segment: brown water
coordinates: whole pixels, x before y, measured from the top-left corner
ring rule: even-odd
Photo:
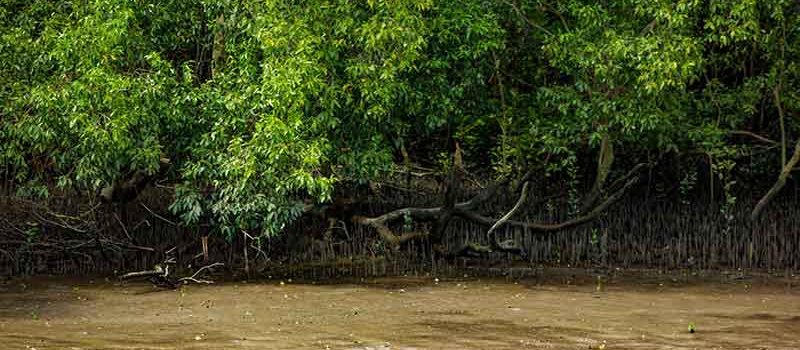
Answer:
[[[205,286],[189,285],[175,291],[158,290],[147,284],[121,284],[117,282],[46,278],[13,281],[0,285],[0,349],[800,349],[800,279],[789,277],[771,282],[740,280],[725,282],[682,282],[671,279],[638,279],[609,282],[599,290],[591,277],[576,280],[568,277],[545,281],[451,280],[436,282],[433,278],[377,280],[351,284],[319,285],[272,281],[256,283],[225,283]],[[691,335],[686,329],[692,321],[698,331]]]

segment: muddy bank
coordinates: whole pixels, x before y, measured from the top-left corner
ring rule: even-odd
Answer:
[[[433,277],[367,280],[358,283],[316,284],[293,281],[229,282],[206,286],[190,285],[174,291],[158,290],[145,283],[122,284],[102,279],[39,278],[7,281],[0,286],[0,343],[3,349],[524,349],[794,349],[800,347],[800,280],[793,276],[766,279],[751,277],[698,281],[671,277],[614,278],[599,285],[590,275],[566,275],[555,278],[514,281],[480,279],[438,280]],[[692,335],[686,329],[692,321],[698,330]]]

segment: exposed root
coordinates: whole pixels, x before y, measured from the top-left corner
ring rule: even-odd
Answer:
[[[538,233],[555,232],[585,224],[600,217],[608,208],[622,198],[627,191],[639,180],[638,173],[646,164],[638,164],[626,174],[615,181],[606,188],[612,192],[608,195],[588,196],[594,202],[583,215],[558,223],[542,223],[518,221],[511,219],[526,201],[531,172],[526,173],[513,189],[520,192],[519,198],[513,208],[497,220],[474,211],[480,204],[493,196],[499,188],[509,184],[509,180],[503,180],[481,192],[466,202],[456,203],[451,199],[455,197],[448,189],[444,206],[427,208],[410,207],[394,210],[376,217],[353,216],[351,220],[355,223],[373,228],[381,239],[396,250],[404,243],[414,239],[437,236],[453,215],[491,227],[486,233],[491,246],[485,246],[471,242],[452,253],[456,255],[471,253],[481,254],[495,252],[523,253],[523,249],[513,240],[500,242],[493,235],[500,226],[509,225],[526,228],[529,232]],[[432,221],[436,223],[434,232],[418,231],[397,234],[390,229],[389,224],[408,216],[418,221]],[[605,157],[610,158],[606,153]]]
[[[487,236],[492,242],[496,242],[496,238],[492,235],[494,231],[508,221],[518,210],[525,201],[527,195],[529,182],[527,180],[523,185],[520,196],[518,200],[512,209],[505,215],[491,226],[491,227],[487,232]]]

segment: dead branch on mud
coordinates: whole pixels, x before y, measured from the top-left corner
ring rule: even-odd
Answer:
[[[159,287],[172,289],[177,288],[178,285],[190,282],[201,284],[211,284],[215,281],[199,278],[206,272],[215,267],[224,266],[224,263],[218,262],[203,266],[198,269],[190,276],[179,277],[175,277],[170,274],[171,271],[170,266],[175,264],[175,258],[168,258],[161,264],[157,264],[150,270],[129,272],[124,274],[119,277],[120,280],[129,280],[133,279],[146,278],[154,285]]]
[[[131,272],[124,274],[119,277],[122,280],[126,280],[140,278],[148,277],[159,276],[165,277],[169,275],[169,269],[168,265],[162,268],[161,265],[156,265],[152,270],[148,270]]]
[[[208,269],[220,266],[224,266],[223,263],[218,262],[216,263],[210,264],[202,267],[195,272],[195,273],[188,277],[179,278],[177,282],[189,282],[189,281],[197,283],[208,284],[213,284],[214,281],[202,279],[199,279],[198,276]]]

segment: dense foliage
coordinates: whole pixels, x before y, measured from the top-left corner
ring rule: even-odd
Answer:
[[[732,205],[737,188],[763,194],[792,156],[794,141],[800,138],[800,4],[791,0],[633,0],[611,1],[567,0],[400,0],[382,1],[312,0],[306,1],[114,0],[38,1],[0,0],[0,158],[6,178],[22,186],[19,195],[46,196],[53,188],[72,189],[91,195],[139,176],[175,187],[172,209],[187,225],[207,221],[229,236],[242,229],[275,235],[303,213],[308,204],[330,201],[344,188],[382,180],[394,169],[419,164],[446,173],[454,142],[460,144],[467,169],[495,178],[513,177],[532,169],[543,175],[566,179],[574,195],[611,172],[624,172],[637,162],[653,163],[665,182],[685,185],[697,182],[697,169],[708,169],[711,199]]]

